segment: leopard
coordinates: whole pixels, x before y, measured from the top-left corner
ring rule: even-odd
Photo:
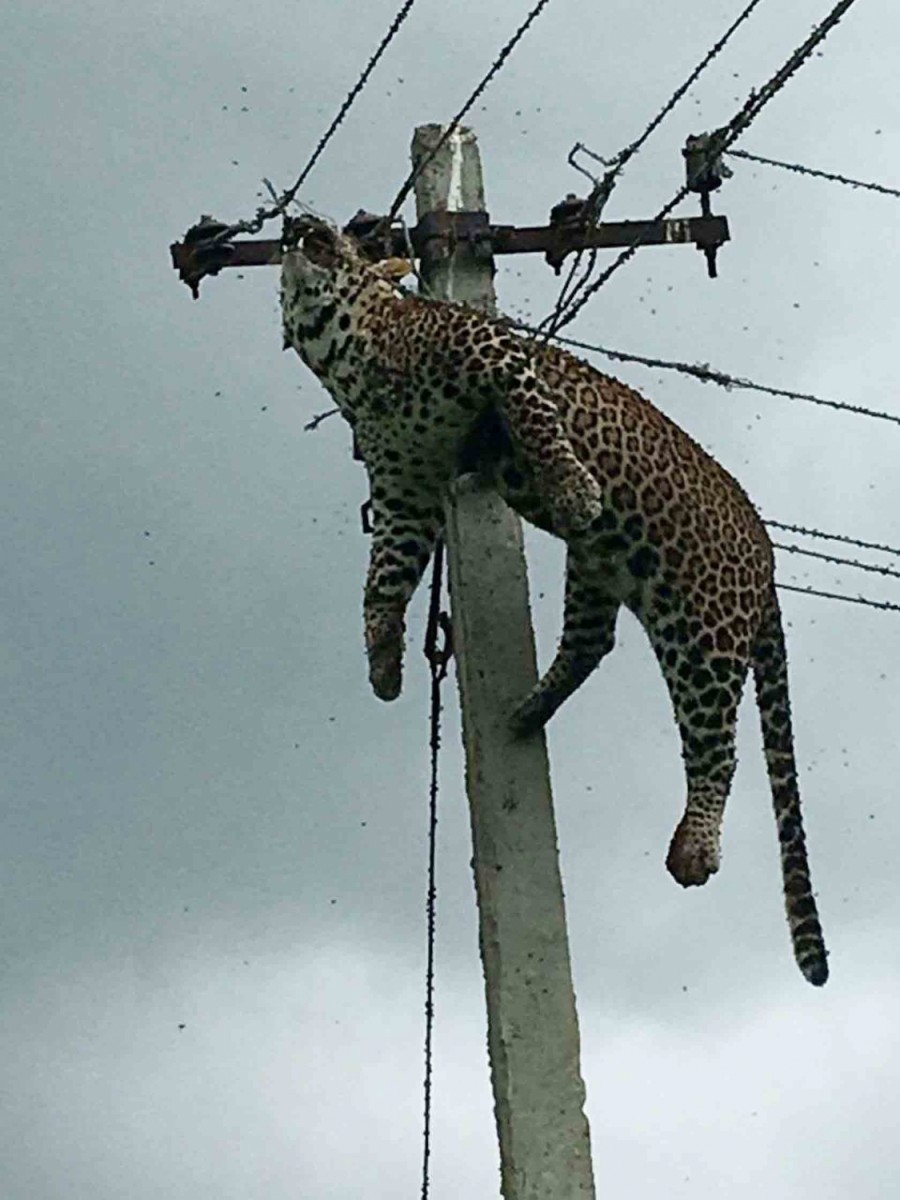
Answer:
[[[406,609],[443,531],[447,494],[462,472],[476,470],[522,518],[567,544],[563,629],[555,657],[536,685],[508,717],[511,740],[535,735],[612,650],[619,611],[626,607],[645,629],[668,689],[680,735],[688,799],[667,851],[666,868],[682,887],[702,885],[720,868],[722,821],[736,765],[736,717],[746,679],[752,671],[779,845],[785,908],[794,956],[805,979],[819,987],[828,979],[828,961],[809,868],[795,757],[783,622],[775,588],[773,549],[765,525],[742,487],[723,466],[643,395],[557,344],[523,335],[511,322],[466,306],[432,299],[399,283],[410,264],[374,260],[364,245],[323,217],[306,216],[286,222],[282,251],[281,300],[284,342],[324,384],[350,428],[370,483],[371,545],[363,600],[365,641],[371,687],[379,698],[392,701],[401,691]]]

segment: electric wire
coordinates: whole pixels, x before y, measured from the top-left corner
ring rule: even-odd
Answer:
[[[413,7],[415,0],[405,0],[355,83],[348,93],[336,115],[320,139],[295,182],[269,207],[259,206],[253,218],[238,221],[219,232],[213,240],[217,243],[230,240],[239,233],[257,234],[261,230],[265,222],[275,217],[282,216],[293,201],[324,150],[343,121],[358,96],[367,84],[371,74]]]
[[[773,541],[772,545],[774,549],[785,551],[827,562],[831,564],[847,566],[869,572],[900,579],[900,571],[889,567],[874,564],[864,563],[858,560],[832,555],[791,544]]]
[[[900,612],[900,604],[893,603],[888,601],[879,601],[860,596],[854,596],[790,584],[778,583],[776,587],[781,590],[797,592],[835,600],[867,606],[882,610]]]
[[[639,152],[648,139],[710,64],[721,52],[737,30],[750,16],[761,0],[752,0],[744,9],[659,111],[651,120],[639,137],[618,153],[612,161],[612,169],[616,175],[620,174],[630,159]]]
[[[707,167],[723,154],[743,134],[769,101],[773,98],[804,63],[856,0],[839,0],[828,15],[812,32],[802,45],[796,49],[778,71],[758,90],[752,90],[744,104],[725,126],[710,135],[708,146],[701,169]],[[567,312],[558,303],[554,311],[541,325],[544,336],[551,336],[573,320],[585,305],[619,268],[631,259],[643,243],[643,235],[638,235],[599,276],[585,287],[578,298],[568,305]],[[690,178],[659,211],[653,219],[653,224],[666,218],[691,190]]]
[[[779,168],[800,174],[839,183],[853,188],[868,190],[900,199],[900,190],[876,183],[854,179],[840,174],[823,171],[799,164],[772,159],[740,150],[728,150],[728,156]]]
[[[761,0],[752,0],[745,8],[653,118],[638,137],[611,159],[603,159],[581,143],[576,143],[568,157],[568,161],[575,169],[583,171],[573,160],[579,150],[585,152],[609,168],[600,180],[594,178],[594,187],[584,203],[582,219],[586,227],[598,220],[618,178],[631,158],[639,152],[648,139],[710,64],[721,52],[742,23],[748,19]],[[598,252],[594,248],[590,253],[589,263],[581,279],[572,284],[585,252],[579,248],[556,305],[560,311],[572,303],[589,281],[595,267]]]
[[[413,168],[399,190],[382,225],[389,226],[397,216],[402,206],[422,172],[443,146],[456,131],[462,121],[496,75],[502,68],[515,47],[551,0],[540,0],[530,11],[525,19],[502,48],[486,73],[457,113],[451,120],[434,146]]]
[[[854,545],[858,547],[896,556],[900,556],[900,548],[880,543],[866,541],[840,534],[829,533],[795,524],[790,524],[772,520],[765,520],[765,524],[771,527],[813,538],[834,541]]]
[[[564,336],[555,333],[552,339],[564,345],[586,351],[599,353],[611,360],[632,363],[655,369],[671,370],[697,379],[703,382],[710,382],[727,389],[750,390],[769,395],[806,402],[853,414],[900,424],[900,415],[846,402],[821,397],[811,393],[769,386],[713,368],[708,364],[661,359],[626,352]],[[515,327],[537,333],[540,328],[517,324]]]

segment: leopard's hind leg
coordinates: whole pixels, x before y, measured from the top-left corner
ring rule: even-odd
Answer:
[[[510,719],[510,727],[515,737],[523,737],[543,727],[563,703],[584,681],[614,646],[616,617],[621,603],[609,595],[586,568],[584,560],[569,548],[567,560],[564,624],[560,645],[551,665],[535,687],[513,713]]]
[[[680,616],[659,626],[650,623],[647,629],[670,693],[682,740],[682,750],[687,786],[686,808],[672,838],[666,861],[669,872],[682,886],[701,885],[719,868],[721,827],[736,763],[735,747],[737,711],[748,668],[749,653],[718,654],[712,646],[710,636],[696,629],[699,622]]]

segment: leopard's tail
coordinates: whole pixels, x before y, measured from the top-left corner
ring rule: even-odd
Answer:
[[[827,955],[812,888],[802,818],[794,750],[788,687],[786,650],[779,604],[773,587],[753,646],[752,663],[761,722],[764,749],[772,793],[779,840],[786,910],[795,958],[803,974],[810,983],[821,987],[828,978]]]

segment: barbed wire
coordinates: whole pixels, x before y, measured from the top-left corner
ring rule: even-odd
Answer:
[[[798,163],[793,163],[776,160],[739,150],[730,150],[726,152],[729,157],[735,157],[758,163],[788,170],[796,173],[843,184],[854,188],[870,190],[878,193],[900,198],[900,190],[875,183],[858,180],[842,175],[808,167]]]
[[[383,223],[388,226],[396,217],[418,178],[428,164],[456,131],[464,118],[502,68],[515,47],[551,0],[540,0],[530,11],[525,19],[502,48],[486,73],[457,113],[451,120],[434,146],[416,165],[410,172],[397,194]]]
[[[240,233],[257,234],[267,220],[283,215],[292,202],[334,134],[342,123],[352,105],[367,83],[376,65],[408,16],[416,0],[405,0],[392,21],[381,41],[365,66],[357,81],[348,93],[336,115],[320,139],[303,169],[293,185],[284,191],[271,207],[259,206],[253,218],[238,221],[218,233],[213,240],[217,243],[229,240]]]
[[[745,8],[648,124],[640,135],[611,159],[604,159],[578,141],[568,155],[568,163],[593,180],[593,187],[584,204],[581,220],[586,228],[597,221],[620,175],[631,158],[639,152],[647,140],[678,103],[707,67],[719,54],[742,23],[748,19],[761,0],[752,0]],[[580,280],[573,284],[573,280],[581,264],[585,250],[579,249],[558,297],[554,313],[561,312],[574,301],[589,281],[595,267],[598,252],[595,248],[590,252],[589,263]],[[574,162],[574,156],[581,150],[609,168],[599,180]]]
[[[883,610],[900,612],[900,604],[893,603],[888,601],[878,601],[870,598],[826,591],[803,586],[781,583],[777,583],[776,587],[780,590],[784,590],[807,594],[871,607]]]
[[[768,386],[716,369],[705,363],[692,364],[676,360],[667,360],[629,353],[557,334],[552,338],[564,345],[598,353],[612,360],[633,363],[655,369],[673,370],[705,382],[710,382],[729,390],[733,389],[750,390],[774,396],[803,401],[854,414],[900,424],[900,415],[849,403],[820,397],[815,394]],[[539,332],[539,327],[517,326],[532,332]]]
[[[707,149],[694,174],[694,179],[713,163],[743,134],[769,101],[773,98],[804,63],[856,0],[839,0],[829,14],[812,32],[803,44],[795,50],[783,65],[758,91],[752,90],[744,104],[726,125],[710,135]],[[551,336],[574,319],[584,306],[620,267],[631,259],[643,243],[646,233],[638,235],[596,279],[585,287],[580,296],[568,306],[568,311],[555,312],[541,326],[546,325],[545,336]],[[689,178],[678,190],[670,201],[662,207],[653,219],[652,224],[664,220],[690,191],[693,179]]]
[[[772,542],[773,548],[827,562],[831,564],[846,566],[890,577],[900,578],[900,572],[895,569],[874,564],[864,563],[858,560],[845,558],[786,543]]]
[[[900,556],[900,549],[889,545],[861,540],[846,535],[829,533],[795,524],[791,524],[770,520],[764,520],[765,524],[771,527],[813,538],[834,541],[858,546],[862,548],[893,555]]]

